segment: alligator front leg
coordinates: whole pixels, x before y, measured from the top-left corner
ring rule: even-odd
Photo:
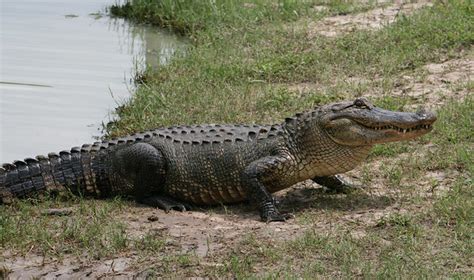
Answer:
[[[275,201],[262,182],[269,178],[273,178],[273,180],[277,180],[278,170],[282,171],[281,167],[285,164],[285,159],[278,157],[266,157],[250,164],[245,170],[242,176],[244,186],[247,192],[247,195],[250,201],[258,205],[262,221],[268,222],[277,221],[285,221],[293,216],[290,214],[281,214],[275,206]]]
[[[331,192],[338,193],[348,193],[357,188],[359,187],[355,185],[346,180],[341,176],[340,175],[336,175],[334,176],[333,176],[316,177],[312,179],[314,182],[324,187],[328,188]]]

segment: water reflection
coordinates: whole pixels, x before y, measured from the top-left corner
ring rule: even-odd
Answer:
[[[74,1],[52,0],[0,0],[0,52],[0,162],[7,162],[53,151],[58,151],[93,141],[93,136],[100,136],[101,122],[107,122],[110,118],[109,113],[128,96],[133,88],[132,78],[136,69],[141,70],[145,63],[156,67],[167,62],[176,52],[184,49],[183,40],[172,34],[141,26],[133,26],[121,19],[111,19],[96,13],[115,1],[78,0]]]

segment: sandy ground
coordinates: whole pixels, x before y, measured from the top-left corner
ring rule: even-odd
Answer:
[[[457,100],[465,98],[469,94],[468,90],[458,86],[474,80],[474,55],[471,53],[462,58],[449,60],[439,63],[434,63],[426,65],[422,69],[425,74],[420,77],[415,77],[408,75],[401,77],[396,90],[391,93],[395,96],[401,96],[410,98],[417,101],[414,103],[424,104],[425,107],[432,108],[440,107],[446,100],[453,99]]]
[[[433,6],[432,1],[422,0],[420,1],[396,1],[392,4],[361,13],[342,15],[332,17],[328,17],[318,22],[311,22],[308,26],[310,31],[308,36],[311,38],[317,35],[322,35],[330,37],[340,36],[339,35],[357,30],[370,29],[379,29],[394,22],[399,17],[403,15],[409,15],[418,9],[428,6]],[[317,11],[325,10],[325,6],[318,6],[314,8]],[[384,2],[379,2],[379,4],[384,4]]]
[[[465,98],[471,92],[463,86],[474,80],[474,52],[469,51],[466,53],[460,54],[461,58],[449,59],[439,63],[431,63],[424,66],[419,69],[412,74],[406,74],[398,77],[394,88],[389,94],[393,97],[407,98],[411,100],[413,104],[404,109],[412,109],[421,105],[427,109],[434,109],[438,108],[449,100],[453,99],[457,100]],[[290,91],[298,93],[299,95],[312,94],[325,90],[319,84],[311,83],[299,83],[297,84],[280,84],[279,86],[285,87]],[[343,81],[354,85],[361,84],[370,84],[371,81],[363,78],[352,77]],[[381,92],[375,91],[364,92],[363,96],[369,99],[381,98]],[[374,78],[375,81],[380,78]]]

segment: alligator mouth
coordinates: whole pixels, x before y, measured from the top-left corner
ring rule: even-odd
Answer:
[[[411,132],[415,132],[419,131],[428,130],[428,131],[432,129],[432,125],[430,124],[422,124],[407,128],[402,128],[394,125],[376,126],[370,126],[359,123],[362,126],[369,129],[378,131],[383,130],[393,130],[403,134]]]

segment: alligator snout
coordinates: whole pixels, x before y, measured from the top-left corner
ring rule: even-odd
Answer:
[[[434,123],[437,119],[437,117],[435,113],[427,110],[423,108],[420,108],[416,113],[417,117],[426,124],[430,124]]]

